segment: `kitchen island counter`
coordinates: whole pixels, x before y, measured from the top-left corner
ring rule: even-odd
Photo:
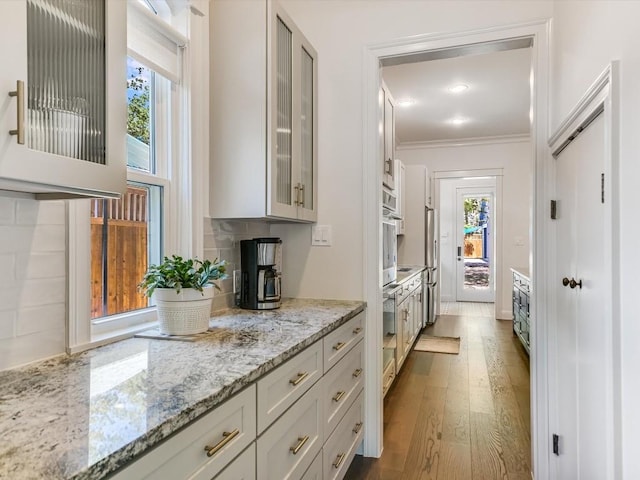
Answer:
[[[233,395],[364,310],[364,302],[352,301],[285,299],[280,309],[263,312],[234,309],[218,314],[211,319],[209,332],[202,334],[195,342],[133,338],[78,354],[61,356],[24,367],[0,372],[0,479],[97,479],[104,478]]]

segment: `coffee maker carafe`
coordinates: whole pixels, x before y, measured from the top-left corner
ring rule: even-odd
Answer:
[[[269,237],[241,241],[241,271],[240,288],[238,304],[241,308],[258,310],[275,309],[280,307],[281,299],[281,277],[280,266],[282,241],[278,238]]]

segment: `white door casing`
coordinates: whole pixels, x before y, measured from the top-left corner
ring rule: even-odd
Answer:
[[[614,64],[599,77],[549,142],[555,159],[556,219],[552,220],[555,228],[555,266],[550,282],[554,291],[555,302],[549,322],[550,413],[550,434],[559,436],[558,451],[550,454],[551,479],[615,479],[619,466],[620,421],[613,414],[620,401],[615,375],[616,367],[613,344],[619,321],[613,311],[614,299],[613,279],[619,267],[613,262],[612,244],[617,235],[612,213],[618,198],[612,186],[615,163],[615,113],[613,106],[614,77],[618,67]]]
[[[535,478],[542,479],[549,477],[549,459],[548,448],[550,444],[548,425],[547,361],[546,342],[537,342],[536,338],[546,338],[549,290],[545,286],[551,264],[549,253],[553,242],[547,232],[549,228],[547,221],[551,179],[547,140],[549,53],[549,19],[543,19],[523,23],[464,32],[418,35],[365,46],[363,50],[363,143],[362,162],[363,184],[363,292],[368,305],[367,316],[366,341],[369,346],[365,355],[365,364],[370,372],[382,371],[382,281],[380,269],[381,247],[381,193],[382,173],[378,167],[381,149],[378,127],[381,120],[378,98],[380,86],[380,59],[416,52],[498,41],[513,38],[532,38],[532,133],[533,211],[531,228],[532,242],[532,255],[530,265],[532,276],[532,288],[536,293],[531,306],[532,314],[539,320],[532,328],[531,376],[532,414],[532,461]],[[364,456],[379,457],[382,451],[382,377],[375,374],[365,378],[365,421]]]
[[[455,209],[456,219],[456,245],[460,250],[461,255],[457,256],[456,261],[456,301],[469,302],[495,302],[495,273],[497,269],[495,252],[496,226],[497,219],[496,196],[495,188],[491,187],[468,187],[464,188],[458,187],[456,190],[456,205]],[[465,276],[466,270],[464,258],[465,256],[464,247],[464,199],[470,196],[483,196],[489,198],[490,214],[489,229],[487,246],[489,262],[489,271],[488,288],[484,289],[474,289],[465,287]]]

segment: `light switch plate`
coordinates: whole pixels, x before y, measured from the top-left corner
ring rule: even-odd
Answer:
[[[331,225],[313,225],[312,228],[312,237],[311,242],[312,246],[331,246],[332,242],[332,229]]]

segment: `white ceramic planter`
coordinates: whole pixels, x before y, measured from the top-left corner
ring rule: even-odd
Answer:
[[[214,287],[210,285],[203,288],[203,292],[193,289],[182,289],[179,294],[173,289],[155,289],[153,296],[157,306],[159,329],[162,334],[173,335],[189,335],[208,331],[212,301],[214,292]]]

